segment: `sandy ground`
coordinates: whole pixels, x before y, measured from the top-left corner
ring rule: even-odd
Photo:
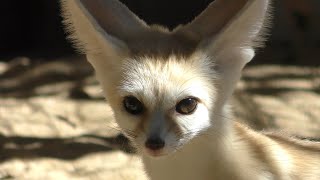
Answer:
[[[102,95],[99,87],[92,75],[92,69],[83,59],[73,58],[65,59],[43,64],[30,62],[27,58],[18,58],[9,63],[0,63],[0,180],[9,179],[26,179],[30,180],[45,179],[59,179],[83,180],[87,179],[138,180],[146,179],[139,158],[125,138],[119,132],[113,118],[111,110]],[[235,120],[243,122],[258,130],[282,130],[298,136],[304,136],[315,139],[320,139],[320,68],[283,67],[270,65],[268,66],[258,66],[246,68],[242,80],[238,85],[233,101],[235,113]]]

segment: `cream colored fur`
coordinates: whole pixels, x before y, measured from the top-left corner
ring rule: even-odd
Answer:
[[[117,0],[61,0],[64,19],[65,24],[70,35],[70,39],[74,41],[79,50],[86,54],[89,61],[95,69],[97,78],[101,84],[107,98],[115,113],[115,117],[124,134],[128,136],[135,145],[143,160],[146,172],[152,180],[205,180],[224,179],[247,180],[287,180],[296,179],[313,180],[320,179],[320,144],[315,142],[305,142],[279,135],[258,133],[233,121],[232,113],[229,108],[228,101],[239,78],[242,69],[254,56],[254,49],[263,45],[265,32],[265,28],[268,24],[270,15],[270,0],[217,0],[210,4],[208,8],[193,21],[186,25],[182,25],[171,31],[159,26],[148,26]],[[199,103],[195,112],[189,115],[183,115],[175,112],[175,105],[181,100],[190,96],[198,98]],[[123,98],[127,96],[133,96],[140,100],[146,109],[142,115],[132,115],[126,112],[123,107]],[[155,134],[162,138],[165,142],[165,147],[157,152],[150,152],[145,146],[146,139]]]

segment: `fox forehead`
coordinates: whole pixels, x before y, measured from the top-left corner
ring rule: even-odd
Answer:
[[[163,105],[171,107],[179,101],[187,97],[198,97],[204,104],[209,106],[210,101],[208,100],[215,94],[214,85],[217,75],[213,70],[213,65],[211,60],[202,55],[193,55],[188,58],[182,58],[173,55],[166,59],[147,57],[143,57],[126,60],[123,65],[122,78],[118,89],[122,97],[131,95],[136,97],[149,107],[155,107],[155,105]]]

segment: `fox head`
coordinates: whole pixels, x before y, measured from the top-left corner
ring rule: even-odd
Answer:
[[[129,137],[140,152],[152,156],[167,155],[182,147],[211,128],[221,131],[228,124],[228,120],[223,118],[224,109],[236,83],[239,79],[242,68],[254,57],[254,49],[262,45],[264,40],[265,30],[268,18],[269,0],[217,0],[213,2],[197,17],[189,24],[179,26],[172,31],[160,26],[150,26],[136,16],[125,6],[117,0],[62,0],[62,10],[67,30],[78,49],[83,52],[96,71],[96,75],[114,112],[116,120],[123,133]]]

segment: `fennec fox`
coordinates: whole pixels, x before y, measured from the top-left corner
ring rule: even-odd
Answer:
[[[126,7],[117,0],[62,0],[62,5],[64,21],[71,38],[80,50],[86,54],[88,60],[96,70],[96,75],[113,110],[118,124],[126,136],[133,142],[141,156],[147,173],[152,180],[263,180],[271,179],[278,180],[302,179],[307,180],[320,180],[320,144],[315,142],[304,142],[274,134],[265,134],[256,132],[233,121],[228,102],[236,84],[240,77],[241,70],[254,56],[254,49],[263,45],[265,28],[268,24],[270,5],[270,0],[217,0],[210,4],[204,12],[188,24],[182,25],[171,31],[159,26],[149,26],[136,16]]]

